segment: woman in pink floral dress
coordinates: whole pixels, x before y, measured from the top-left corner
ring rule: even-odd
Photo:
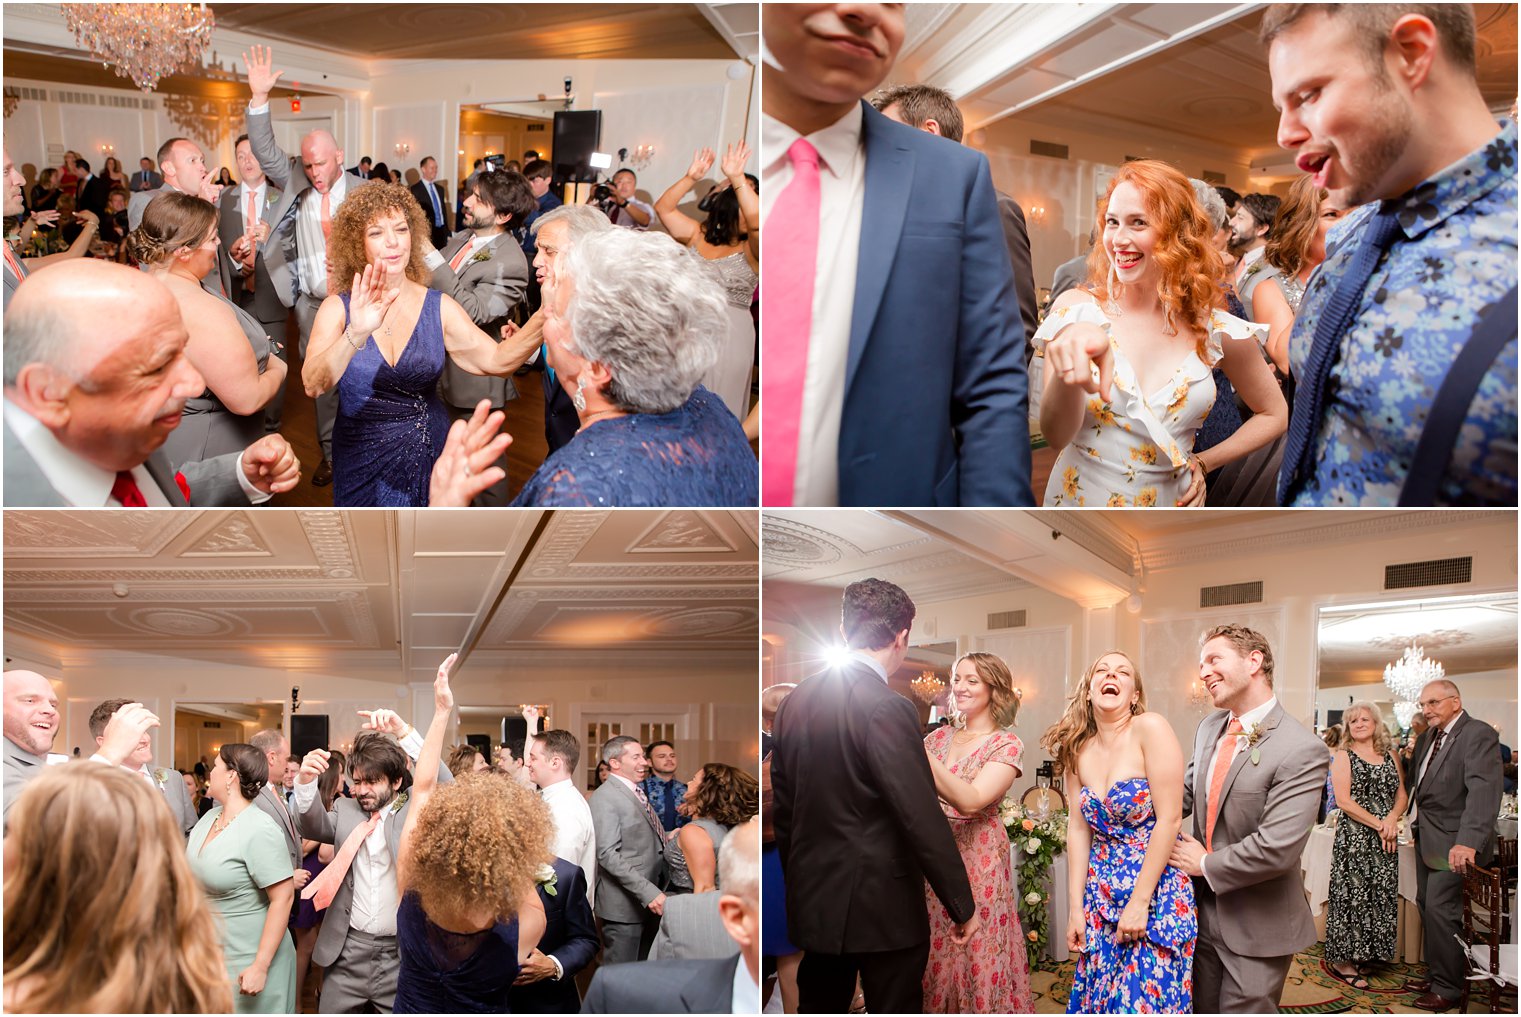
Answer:
[[[956,726],[937,729],[925,742],[937,789],[969,877],[982,927],[964,947],[952,943],[954,923],[931,889],[925,888],[931,928],[930,955],[923,982],[924,1007],[928,1013],[1033,1013],[1027,957],[1014,897],[1009,843],[998,813],[998,805],[1021,772],[1022,742],[1002,727],[1012,722],[1017,704],[1008,667],[998,656],[981,652],[964,655],[954,666],[951,694]]]

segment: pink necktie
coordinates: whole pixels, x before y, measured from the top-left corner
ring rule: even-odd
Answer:
[[[451,261],[450,266],[451,270],[457,273],[466,256],[469,252],[472,246],[468,240],[467,240]]]
[[[257,217],[254,191],[250,191],[247,195],[247,205],[245,213],[245,232],[250,232],[257,223]]]
[[[1212,851],[1212,838],[1219,812],[1221,792],[1237,749],[1237,736],[1245,731],[1239,720],[1233,717],[1229,722],[1224,737],[1218,746],[1210,788],[1210,794],[1206,817],[1206,851]]]
[[[769,506],[792,506],[802,407],[810,335],[819,237],[820,192],[818,151],[805,139],[799,137],[787,151],[795,176],[778,197],[767,222],[769,254],[766,263],[767,275],[762,290],[762,403],[765,422],[762,442],[763,504]]]
[[[302,899],[312,899],[317,910],[325,910],[331,903],[363,841],[372,833],[381,820],[384,811],[377,811],[371,815],[367,822],[355,828],[345,840],[334,860],[314,879],[306,886],[301,895]]]

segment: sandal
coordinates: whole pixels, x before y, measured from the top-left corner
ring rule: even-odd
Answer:
[[[1328,969],[1332,976],[1355,989],[1364,990],[1368,989],[1368,983],[1355,968],[1350,972],[1343,972],[1333,965],[1327,965]]]

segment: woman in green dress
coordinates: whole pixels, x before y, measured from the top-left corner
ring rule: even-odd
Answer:
[[[221,747],[208,782],[208,794],[220,804],[199,820],[190,835],[188,849],[191,868],[219,916],[222,945],[236,1013],[294,1013],[299,1002],[295,997],[295,953],[285,929],[294,897],[293,875],[283,835],[275,822],[252,803],[269,777],[265,754],[246,744],[229,744]]]

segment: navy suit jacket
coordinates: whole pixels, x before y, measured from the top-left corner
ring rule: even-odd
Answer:
[[[974,150],[887,119],[864,102],[865,193],[838,454],[840,506],[987,506],[1032,505],[1023,327],[987,159]]]
[[[510,989],[509,999],[511,1010],[516,1013],[579,1013],[581,1003],[575,980],[576,975],[590,964],[601,947],[591,907],[587,897],[587,880],[580,866],[557,856],[552,864],[557,876],[555,895],[551,896],[540,885],[538,894],[546,914],[546,929],[537,947],[540,951],[557,959],[565,971],[559,982],[547,979]]]

